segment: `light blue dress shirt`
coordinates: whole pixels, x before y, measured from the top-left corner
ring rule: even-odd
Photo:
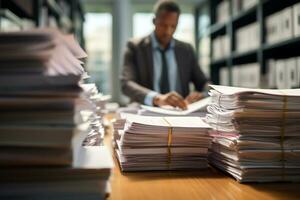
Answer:
[[[161,75],[162,65],[162,59],[160,51],[162,48],[157,40],[154,31],[151,35],[151,39],[152,45],[154,74],[153,79],[153,85],[154,91],[149,92],[146,96],[144,100],[144,104],[148,105],[153,106],[153,98],[160,93],[160,88],[159,84]],[[175,41],[172,39],[169,47],[166,51],[166,58],[168,69],[170,91],[178,91],[178,89],[181,84],[180,85],[180,80],[178,79],[177,66],[174,49],[175,45]]]

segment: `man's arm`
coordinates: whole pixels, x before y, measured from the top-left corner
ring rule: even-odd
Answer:
[[[144,103],[144,100],[147,94],[151,92],[151,90],[145,87],[144,87],[137,83],[138,77],[138,67],[136,61],[136,57],[135,59],[136,54],[135,52],[136,50],[133,43],[132,42],[128,42],[126,48],[124,56],[123,71],[122,69],[121,80],[122,92],[126,95],[132,99],[130,100],[136,101],[140,103]]]

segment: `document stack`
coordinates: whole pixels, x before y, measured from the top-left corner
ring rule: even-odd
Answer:
[[[102,116],[98,115],[98,114],[101,110],[97,104],[100,99],[101,102],[101,97],[95,84],[90,83],[86,83],[84,84],[80,84],[81,87],[83,91],[82,96],[84,96],[84,98],[80,98],[77,100],[77,104],[76,108],[78,112],[80,112],[83,117],[88,121],[89,127],[89,133],[88,133],[86,138],[83,143],[84,146],[89,146],[102,145],[103,140],[105,132],[104,128],[102,124]]]
[[[102,117],[108,112],[104,111],[106,110],[106,106],[111,97],[110,95],[104,95],[98,91],[97,86],[93,83],[87,83],[83,85],[82,85],[87,93],[88,97],[93,104],[94,104],[95,108],[96,114]],[[90,82],[89,80],[88,82]]]
[[[207,161],[207,153],[211,143],[211,139],[208,134],[209,126],[199,117],[154,117],[134,115],[128,115],[127,113],[125,126],[123,133],[119,131],[121,135],[120,139],[116,141],[116,155],[122,171],[135,171],[170,170],[199,169],[205,168],[208,166]]]
[[[212,104],[208,106],[208,110],[207,121],[212,127],[211,135],[214,136],[209,160],[211,164],[230,174],[240,182],[263,182],[286,181],[299,181],[300,179],[300,118],[300,89],[275,90],[267,89],[252,89],[211,85],[210,94],[212,97]]]
[[[54,30],[35,30],[32,31],[0,33],[0,111],[0,146],[1,150],[0,157],[1,172],[0,177],[0,198],[15,199],[98,199],[104,198],[108,178],[110,174],[110,162],[104,163],[100,162],[98,153],[104,154],[105,150],[99,147],[82,147],[82,142],[89,132],[90,124],[84,115],[78,111],[78,100],[85,97],[81,96],[82,92],[79,82],[83,73],[82,63],[80,59],[86,57],[85,53],[78,45],[72,36],[66,36]]]
[[[116,142],[118,139],[119,141],[121,136],[124,131],[127,115],[129,116],[134,115],[140,115],[141,106],[137,103],[133,103],[128,106],[119,108],[116,113],[115,119],[112,120],[113,129],[112,142],[114,147],[116,147]]]

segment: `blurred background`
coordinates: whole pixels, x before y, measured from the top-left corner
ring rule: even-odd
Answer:
[[[296,88],[300,86],[300,54],[299,50],[300,44],[300,7],[299,0],[177,0],[182,10],[178,27],[175,34],[175,38],[188,42],[194,47],[200,66],[207,76],[216,84],[250,87],[275,88]],[[57,28],[66,33],[73,33],[81,45],[88,53],[87,63],[85,67],[101,92],[112,96],[112,100],[119,103],[125,103],[127,99],[122,96],[120,90],[119,75],[122,65],[124,48],[127,40],[132,37],[141,37],[152,33],[153,6],[156,0],[0,0],[0,31],[26,30],[36,27],[52,27]]]

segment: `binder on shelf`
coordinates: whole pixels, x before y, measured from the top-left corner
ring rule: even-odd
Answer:
[[[240,12],[241,8],[241,0],[232,0],[232,14],[233,16],[237,16]]]
[[[260,67],[258,63],[250,63],[252,64],[247,64],[236,66],[233,67],[233,74],[232,81],[234,86],[256,88],[260,87]]]
[[[243,84],[247,87],[252,88],[259,88],[260,86],[260,78],[261,80],[260,73],[260,65],[257,63],[252,63],[254,64],[250,64],[244,67],[243,72],[243,76],[246,81],[246,84]]]
[[[294,37],[296,37],[300,36],[300,3],[298,3],[294,5],[293,8],[293,22]]]
[[[236,35],[236,51],[240,53],[243,52],[251,51],[252,50],[257,49],[260,43],[259,28],[259,26],[257,22],[251,24],[241,28],[237,30]]]
[[[230,4],[229,0],[224,0],[218,4],[217,7],[216,11],[217,17],[217,23],[225,23],[229,20],[230,16]]]
[[[276,61],[273,59],[271,59],[267,61],[267,66],[268,82],[268,88],[275,89],[276,87]]]
[[[297,62],[296,58],[290,58],[286,60],[287,79],[287,88],[291,89],[292,88],[297,88],[298,86],[297,68]]]
[[[276,65],[276,85],[278,89],[285,89],[287,88],[286,79],[287,75],[286,74],[287,70],[285,68],[285,61],[283,60],[277,60]]]
[[[219,76],[220,84],[222,85],[229,86],[229,71],[228,67],[222,67],[220,70],[220,78]]]
[[[231,47],[230,44],[230,40],[228,35],[222,35],[224,36],[219,36],[213,40],[213,46],[212,44],[213,51],[212,56],[214,61],[221,59],[223,59],[229,56],[230,54]]]
[[[267,17],[266,20],[265,25],[266,23],[266,40],[268,44],[270,44],[275,43],[278,39],[279,26],[278,25],[278,16],[277,14],[273,14],[273,15]]]
[[[235,86],[239,86],[239,66],[236,66],[232,67],[232,85]]]
[[[292,9],[293,8],[289,7],[267,17],[266,22],[266,31],[267,29],[266,39],[268,44],[273,44],[282,41],[287,40],[293,37],[293,25],[292,20],[293,18],[292,13]]]
[[[281,33],[281,40],[287,40],[293,37],[293,32],[292,13],[292,7],[287,7],[289,8],[285,8],[283,11],[282,10],[280,15],[281,23],[281,29],[280,27]]]
[[[241,4],[241,8],[242,10],[246,10],[250,9],[258,4],[258,0],[242,0]]]

